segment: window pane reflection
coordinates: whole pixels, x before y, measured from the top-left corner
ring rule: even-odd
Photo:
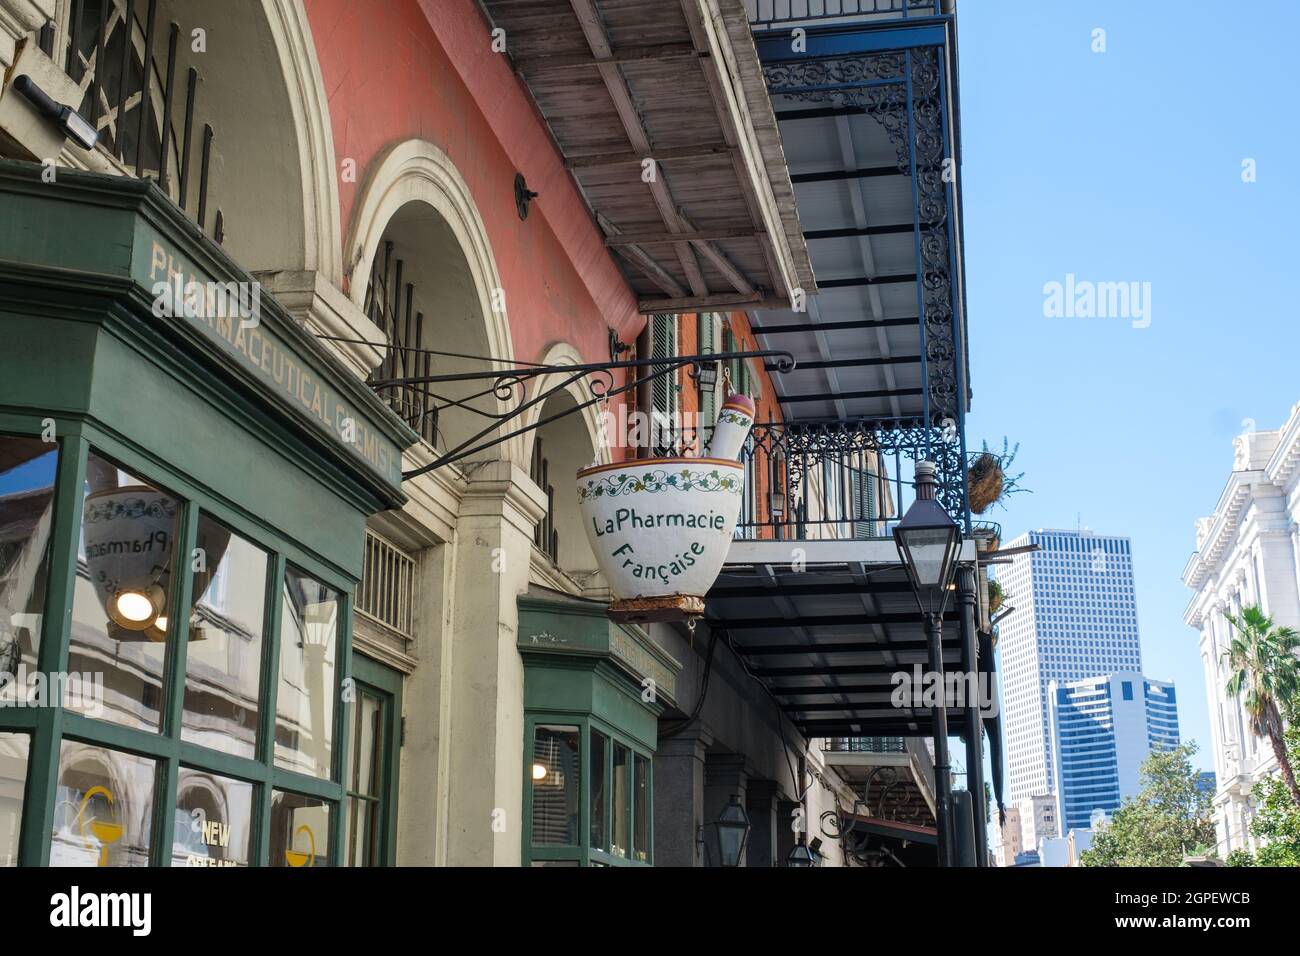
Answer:
[[[27,772],[30,738],[25,734],[0,733],[0,867],[17,866],[24,791]]]
[[[640,862],[649,862],[649,815],[650,801],[649,760],[639,755],[635,755],[634,762],[635,776],[634,801],[633,858]]]
[[[607,793],[606,788],[606,766],[607,740],[604,735],[591,731],[591,754],[589,764],[591,797],[589,813],[590,821],[590,843],[592,848],[604,850],[608,847],[605,807]]]
[[[61,745],[57,797],[50,851],[50,866],[148,866],[155,781],[155,763],[151,759],[65,739]]]
[[[204,514],[199,517],[196,542],[203,558],[203,568],[194,572],[193,593],[199,597],[191,603],[187,656],[182,739],[251,759],[255,754],[264,622],[269,557],[265,552]]]
[[[534,845],[551,846],[573,846],[578,844],[579,797],[580,791],[580,734],[577,726],[538,725],[535,729],[531,769],[532,787],[532,841]]]
[[[71,684],[64,695],[64,706],[88,715],[139,728],[155,730],[158,726],[168,617],[172,606],[173,555],[180,504],[179,500],[91,452],[88,457],[69,652],[70,672],[103,675],[103,701],[90,694],[76,694]]]
[[[330,778],[335,687],[334,676],[339,604],[337,593],[293,568],[288,568],[285,576],[279,654],[280,661],[275,752],[275,764],[301,773],[322,778]]]
[[[0,436],[0,673],[19,675],[20,666],[31,672],[35,670],[39,649],[50,556],[50,535],[53,517],[54,491],[59,446],[33,438]],[[28,697],[26,680],[14,680],[0,694],[0,701],[11,702]]]
[[[631,791],[631,755],[629,749],[621,745],[615,744],[613,754],[612,781],[612,816],[613,830],[611,851],[612,855],[625,858],[629,855],[630,838],[629,827],[629,806]]]
[[[272,796],[270,846],[270,865],[278,867],[295,867],[328,866],[328,857],[331,807],[323,800],[289,792],[275,791]]]
[[[189,768],[181,768],[178,773],[173,832],[172,866],[245,867],[249,865],[253,795],[253,784]]]
[[[354,708],[355,718],[349,750],[346,777],[347,795],[344,823],[345,830],[346,866],[376,866],[382,864],[382,847],[383,800],[386,795],[382,792],[383,764],[385,748],[386,708],[385,699],[359,688]]]

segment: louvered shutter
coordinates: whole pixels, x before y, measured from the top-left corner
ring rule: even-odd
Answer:
[[[717,313],[700,313],[698,319],[699,354],[711,354],[717,352]],[[699,390],[700,424],[703,429],[709,429],[714,425],[717,415],[719,385],[715,385],[714,391]]]

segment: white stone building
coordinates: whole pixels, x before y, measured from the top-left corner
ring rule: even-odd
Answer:
[[[1257,842],[1248,831],[1253,810],[1248,795],[1258,781],[1276,770],[1277,764],[1269,742],[1256,736],[1240,699],[1228,696],[1225,689],[1229,674],[1222,658],[1232,631],[1223,612],[1238,614],[1242,608],[1257,603],[1279,625],[1300,627],[1300,442],[1300,403],[1294,405],[1283,427],[1273,430],[1249,430],[1234,439],[1234,466],[1212,515],[1196,520],[1196,549],[1185,568],[1182,579],[1195,593],[1184,614],[1184,621],[1200,632],[1200,651],[1206,679],[1217,786],[1214,803],[1220,857],[1236,849],[1253,849]]]

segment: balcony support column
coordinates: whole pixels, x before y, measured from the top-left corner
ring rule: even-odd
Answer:
[[[938,856],[938,864],[941,868],[954,866],[950,762],[948,746],[947,698],[942,649],[942,623],[940,615],[929,613],[925,615],[925,631],[929,647],[930,667],[940,688],[945,689],[938,695],[938,703],[932,710],[935,783],[935,802]]]
[[[654,863],[661,867],[697,867],[703,865],[703,848],[700,842],[701,828],[704,822],[705,762],[707,749],[712,743],[712,734],[697,725],[674,736],[660,739],[654,759]]]
[[[988,866],[987,837],[985,816],[988,803],[985,792],[983,766],[981,708],[985,704],[984,688],[978,684],[979,675],[976,620],[977,594],[976,590],[977,578],[972,567],[964,566],[958,569],[957,582],[960,613],[959,622],[966,693],[964,738],[966,750],[967,783],[972,799],[976,866]],[[973,692],[977,687],[980,692],[978,697]]]

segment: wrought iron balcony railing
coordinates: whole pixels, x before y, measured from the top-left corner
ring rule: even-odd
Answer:
[[[852,22],[902,19],[942,15],[953,0],[746,0],[746,7],[753,30],[759,31],[817,25],[839,22]]]
[[[906,740],[902,737],[834,737],[821,739],[821,750],[825,753],[859,753],[904,754],[908,752]]]
[[[746,467],[745,498],[736,532],[737,538],[769,540],[818,539],[864,539],[888,537],[914,499],[911,470],[916,460],[934,460],[938,468],[940,502],[966,534],[971,531],[963,457],[955,433],[908,419],[859,419],[755,424],[740,457]],[[713,428],[675,430],[660,423],[654,434],[654,455],[696,454],[707,447]]]

